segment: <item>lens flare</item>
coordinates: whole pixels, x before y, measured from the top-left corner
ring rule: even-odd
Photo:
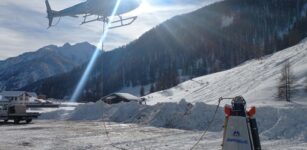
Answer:
[[[151,3],[147,2],[149,1],[143,0],[141,1],[140,2],[140,6],[136,9],[126,14],[129,15],[138,15],[136,16],[142,15],[148,13],[152,13],[156,11],[156,8],[151,5]]]
[[[101,52],[100,51],[100,46],[102,50],[102,48],[101,46],[105,40],[107,36],[109,29],[109,28],[111,25],[111,23],[118,9],[121,2],[121,0],[117,0],[116,4],[109,19],[109,21],[106,25],[105,29],[99,41],[96,46],[96,49],[91,59],[86,68],[86,69],[83,74],[72,96],[70,101],[75,102],[76,102],[82,92],[91,72],[92,72],[93,68],[94,65],[97,60],[98,57]]]

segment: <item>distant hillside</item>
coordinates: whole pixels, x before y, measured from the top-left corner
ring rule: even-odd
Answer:
[[[91,56],[96,47],[88,43],[80,43],[75,45],[66,44],[60,47],[53,45],[47,46],[42,48],[35,52],[26,53],[19,56],[2,61],[0,61],[0,90],[15,90],[42,79],[56,75],[71,71],[74,68],[83,64],[87,62]]]
[[[267,56],[261,59],[257,59],[251,60],[237,67],[224,71],[199,77],[182,83],[175,87],[162,91],[156,92],[146,96],[150,105],[167,102],[178,102],[184,99],[188,102],[193,103],[202,102],[215,105],[220,97],[234,97],[240,95],[246,98],[248,104],[258,106],[268,106],[280,108],[280,106],[307,106],[307,41],[306,41],[294,46]],[[287,62],[289,62],[293,81],[292,92],[291,98],[292,102],[288,102],[284,99],[280,99],[278,96],[278,88],[280,84],[280,79],[282,75],[282,70]]]
[[[179,83],[181,77],[190,78],[213,73],[234,67],[250,59],[257,58],[286,48],[296,44],[307,36],[307,0],[225,0],[203,8],[191,13],[175,17],[165,22],[146,33],[135,41],[125,46],[106,53],[100,57],[94,69],[95,73],[92,73],[84,91],[82,97],[87,100],[94,100],[103,95],[114,92],[126,87],[131,87],[139,85],[152,85],[154,91],[166,89]],[[79,80],[84,68],[80,68],[63,76],[59,76],[37,82],[24,89],[34,89],[38,92],[44,93],[51,97],[61,98],[65,96],[70,96],[72,92]],[[62,87],[63,83],[68,86]]]

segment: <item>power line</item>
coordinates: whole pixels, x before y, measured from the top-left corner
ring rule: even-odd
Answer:
[[[190,149],[191,150],[193,150],[199,143],[205,135],[210,128],[213,122],[214,121],[218,110],[222,99],[219,99],[218,104],[216,108],[213,116],[211,121],[209,123],[207,127],[201,136],[198,140]]]
[[[115,145],[113,143],[109,135],[109,133],[107,129],[107,127],[105,121],[103,121],[103,124],[106,136],[111,146],[117,149],[122,150],[127,150],[129,149],[122,148]]]

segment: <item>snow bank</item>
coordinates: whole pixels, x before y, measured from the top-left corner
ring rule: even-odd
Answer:
[[[50,112],[43,113],[42,116],[38,117],[41,119],[43,119],[47,120],[52,119],[63,120],[68,119],[68,116],[74,111],[70,110],[66,110],[63,109],[59,110],[58,110]]]
[[[258,112],[258,122],[261,135],[267,139],[295,139],[307,141],[307,121],[306,116],[307,108],[305,107],[298,107],[294,109],[281,108],[279,109],[275,108],[273,109],[269,107],[265,107],[267,108],[261,108]]]
[[[100,120],[116,122],[127,123],[134,123],[159,127],[173,128],[193,130],[203,130],[211,119],[214,112],[217,106],[211,105],[207,105],[203,103],[198,103],[194,105],[187,103],[184,99],[179,103],[160,103],[152,106],[146,105],[141,105],[137,103],[133,102],[127,103],[123,103],[111,105],[104,103],[100,101],[96,103],[90,103],[78,106],[74,111],[61,110],[42,114],[39,119],[69,120],[76,121]],[[214,124],[219,124],[219,126],[213,126],[210,131],[220,131],[223,120],[223,116],[222,111],[218,111],[217,117]]]
[[[61,120],[82,121],[86,121],[90,120],[95,121],[107,121],[123,123],[134,123],[159,127],[183,129],[188,130],[204,130],[212,118],[217,105],[210,105],[199,102],[193,105],[191,103],[187,103],[184,99],[177,103],[160,103],[151,106],[138,104],[134,102],[117,104],[113,105],[106,104],[100,101],[96,103],[91,103],[78,106],[74,111],[61,110],[43,114],[39,119],[52,119]],[[287,107],[282,108],[268,107],[262,107],[257,110],[257,120],[260,132],[263,139],[297,139],[307,141],[307,120],[305,114],[307,111],[306,107],[297,106],[295,109]],[[215,119],[209,131],[222,131],[222,127],[224,120],[224,116],[223,109],[220,107]]]

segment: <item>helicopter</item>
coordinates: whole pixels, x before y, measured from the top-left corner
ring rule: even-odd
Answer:
[[[53,23],[54,18],[59,18],[59,22],[61,17],[67,17],[65,16],[73,17],[77,18],[81,16],[83,17],[83,21],[80,25],[96,21],[102,21],[104,26],[109,23],[109,19],[112,14],[114,8],[117,7],[117,12],[113,15],[118,16],[118,19],[111,22],[112,25],[115,24],[114,26],[110,26],[109,29],[111,29],[126,26],[132,24],[137,18],[137,16],[135,16],[124,18],[122,15],[136,9],[137,8],[141,5],[142,0],[88,0],[84,2],[79,3],[73,6],[58,11],[52,10],[48,0],[45,0],[45,2],[47,10],[47,17],[49,21],[49,25],[48,28],[55,26]],[[94,16],[95,18],[91,17]],[[87,18],[92,18],[90,19]]]

